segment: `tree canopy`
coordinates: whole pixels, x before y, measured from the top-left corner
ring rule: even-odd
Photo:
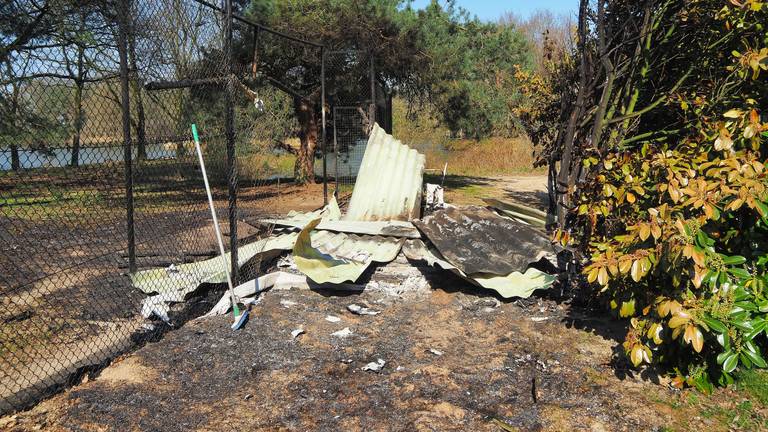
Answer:
[[[372,1],[337,0],[325,2],[302,0],[275,1],[271,0],[253,0],[245,6],[246,13],[258,22],[281,31],[317,41],[333,50],[358,50],[372,53],[375,59],[377,77],[412,102],[432,104],[442,115],[442,121],[456,135],[477,138],[493,134],[513,133],[516,123],[512,110],[519,96],[514,76],[518,67],[529,71],[533,66],[533,56],[528,41],[514,26],[482,22],[451,2],[443,6],[435,0],[422,10],[414,10],[406,0]]]

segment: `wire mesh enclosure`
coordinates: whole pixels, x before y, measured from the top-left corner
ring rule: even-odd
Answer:
[[[323,46],[264,28],[233,12],[228,1],[218,5],[196,0],[97,0],[58,3],[55,13],[36,2],[12,2],[1,18],[29,31],[2,33],[0,85],[0,313],[0,413],[20,409],[76,379],[80,373],[154,336],[167,325],[155,321],[147,298],[181,304],[176,285],[166,284],[179,266],[190,265],[190,274],[201,281],[209,276],[194,264],[219,259],[189,125],[197,123],[217,210],[228,245],[227,263],[236,281],[255,277],[259,264],[238,265],[238,248],[269,234],[269,228],[257,223],[265,215],[282,212],[281,202],[291,185],[302,140],[325,143]],[[322,185],[310,183],[296,200],[313,207],[323,204]],[[309,127],[297,133],[296,116],[307,115]],[[147,274],[166,276],[146,290]],[[320,162],[324,145],[311,152]]]
[[[391,134],[392,127],[391,95],[385,83],[377,78],[375,59],[370,52],[355,50],[328,51],[326,59],[328,103],[331,115],[329,121],[328,150],[325,154],[326,158],[327,176],[334,178],[334,195],[343,202],[351,195],[366,147],[368,136],[375,122]]]

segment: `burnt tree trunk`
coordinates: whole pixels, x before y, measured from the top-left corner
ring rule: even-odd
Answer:
[[[314,182],[314,153],[317,145],[319,134],[319,124],[315,104],[310,100],[302,98],[294,98],[294,109],[300,128],[299,132],[300,148],[295,162],[294,171],[295,180],[297,184],[304,184]]]

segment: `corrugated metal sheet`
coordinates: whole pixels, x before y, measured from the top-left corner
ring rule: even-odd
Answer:
[[[376,124],[371,133],[347,212],[343,220],[361,221],[386,220],[411,220],[420,217],[420,206],[425,156],[395,139]]]
[[[230,254],[226,253],[223,259],[219,256],[202,261],[183,264],[166,268],[157,268],[138,272],[130,276],[134,286],[147,294],[159,293],[163,301],[170,301],[177,302],[184,301],[187,295],[197,289],[202,283],[226,283],[226,270],[230,260]],[[290,233],[262,239],[242,246],[238,250],[238,266],[244,265],[247,261],[260,254],[268,255],[275,251],[290,250],[298,237],[298,233]]]
[[[346,233],[397,237],[416,238],[422,237],[419,232],[412,223],[404,221],[323,221],[315,228],[318,230],[323,230]],[[267,219],[260,221],[264,223],[301,229],[305,227],[308,221],[285,219]]]
[[[327,231],[312,231],[321,221],[317,219],[308,224],[300,233],[293,248],[294,260],[299,270],[316,283],[334,283],[353,282],[357,280],[372,262],[388,262],[393,260],[399,252],[405,239],[400,239],[391,237],[350,235],[345,233],[334,233]]]
[[[313,231],[311,235],[312,245],[320,251],[335,258],[352,262],[367,263],[374,262],[388,262],[394,259],[402,246],[403,241],[397,238],[380,236],[360,235],[341,233],[336,233],[329,231]]]
[[[468,207],[462,208],[450,207],[435,212],[421,220],[414,222],[418,229],[434,244],[437,249],[448,261],[467,274],[483,273],[506,275],[516,271],[524,272],[530,264],[545,258],[555,261],[556,251],[548,236],[524,223],[503,217],[484,207]]]
[[[534,268],[527,268],[524,273],[515,271],[505,275],[497,275],[486,273],[479,273],[468,275],[446,260],[436,249],[429,247],[420,239],[406,241],[403,247],[403,253],[410,260],[425,260],[429,265],[436,266],[454,273],[474,284],[484,288],[494,290],[505,298],[519,297],[524,298],[530,297],[535,290],[542,289],[548,289],[556,281],[556,276],[551,275]]]

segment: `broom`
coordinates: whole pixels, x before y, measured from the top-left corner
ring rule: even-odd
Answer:
[[[240,311],[238,304],[239,301],[235,294],[231,277],[229,270],[222,238],[214,205],[205,167],[197,130],[196,124],[192,124],[191,127],[202,175],[204,182],[216,236],[222,260],[224,264],[225,271],[227,278],[228,287],[231,299],[233,312],[233,323],[230,327],[234,330],[241,328],[248,316],[248,310]]]

